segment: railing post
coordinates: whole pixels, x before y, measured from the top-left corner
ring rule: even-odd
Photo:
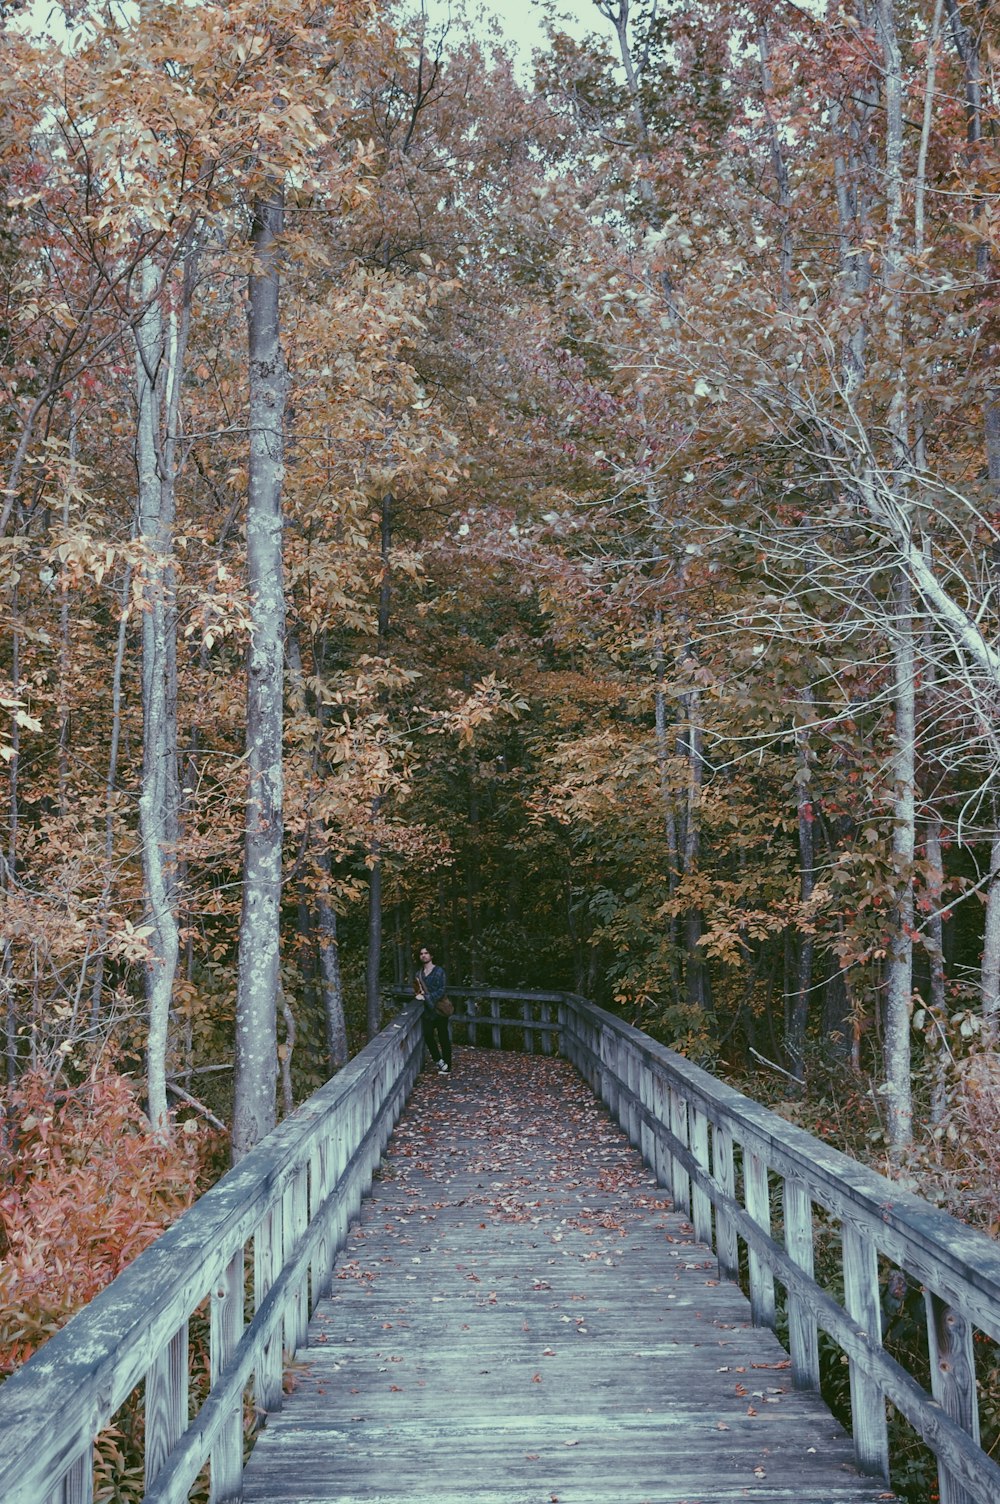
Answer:
[[[848,1221],[842,1222],[842,1245],[845,1303],[848,1313],[866,1335],[872,1347],[881,1346],[881,1306],[876,1247],[867,1235]],[[888,1479],[889,1463],[885,1400],[877,1382],[868,1376],[854,1358],[849,1363],[853,1432],[856,1462],[861,1472]]]
[[[553,1041],[551,1031],[547,1028],[540,1030],[540,1038],[541,1054],[548,1056],[553,1053]],[[545,1026],[552,1022],[552,1012],[550,1004],[544,1003],[540,1007],[540,1020]]]
[[[820,1379],[817,1323],[808,1306],[795,1291],[789,1288],[787,1296],[790,1353],[792,1361],[793,1382],[798,1389],[819,1391]],[[814,1252],[812,1206],[810,1196],[803,1185],[786,1177],[783,1181],[783,1208],[785,1247],[790,1259],[812,1281],[814,1274]]]
[[[709,1129],[708,1119],[703,1109],[692,1103],[689,1111],[690,1119],[691,1145],[694,1157],[706,1174],[710,1173]],[[710,1195],[696,1185],[692,1183],[692,1219],[696,1239],[712,1248],[712,1205]]]
[[[286,1262],[294,1253],[308,1224],[308,1165],[302,1165],[296,1171],[285,1188],[283,1200],[283,1240],[284,1258]],[[308,1305],[306,1285],[307,1274],[288,1294],[284,1323],[286,1349],[292,1356],[307,1342],[308,1316]]]
[[[642,1106],[649,1118],[655,1115],[653,1088],[653,1073],[648,1061],[640,1057],[638,1069],[637,1091]],[[640,1126],[640,1145],[643,1162],[648,1168],[655,1169],[656,1147],[656,1136],[650,1123],[644,1118]]]
[[[638,1057],[633,1042],[623,1039],[619,1043],[619,1061],[624,1057],[622,1075],[624,1079],[624,1127],[628,1138],[633,1147],[639,1148],[641,1142],[640,1125],[641,1119],[637,1109],[636,1098],[638,1094]]]
[[[689,1219],[691,1212],[690,1183],[690,1175],[678,1158],[672,1156],[671,1171],[672,1198],[675,1210]],[[685,1147],[689,1145],[688,1127],[687,1102],[677,1089],[671,1085],[669,1089],[669,1106],[670,1128],[676,1140]]]
[[[145,1489],[149,1490],[188,1425],[188,1323],[186,1319],[159,1353],[147,1372],[145,1386],[145,1446],[144,1469]]]
[[[243,1251],[242,1247],[231,1259],[213,1290],[210,1305],[210,1383],[215,1386],[238,1345],[243,1328]],[[210,1504],[224,1504],[242,1499],[242,1467],[243,1419],[241,1398],[233,1403],[211,1452],[210,1475]]]
[[[530,1025],[532,1021],[532,1005],[529,999],[523,999],[522,1004],[522,1018],[524,1022],[523,1035],[524,1052],[530,1054],[534,1053],[534,1044],[535,1034]]]
[[[501,1047],[501,1027],[499,1022],[500,1014],[500,1000],[496,998],[489,999],[490,1015],[492,1021],[491,1032],[492,1047],[498,1051]]]
[[[666,1131],[669,1127],[670,1101],[668,1089],[661,1071],[654,1070],[652,1074],[650,1105],[660,1131],[656,1132],[654,1138],[654,1169],[658,1186],[668,1190],[673,1198],[672,1158],[667,1140]]]
[[[716,1251],[721,1277],[736,1281],[739,1275],[739,1260],[738,1237],[736,1226],[729,1209],[720,1204],[716,1210]],[[714,1179],[722,1195],[735,1203],[735,1165],[733,1135],[730,1129],[717,1123],[713,1127],[713,1147]]]
[[[309,1225],[318,1217],[329,1190],[329,1147],[327,1141],[318,1141],[311,1151],[309,1173]],[[325,1227],[310,1268],[310,1315],[314,1314],[320,1300],[327,1292],[332,1262],[327,1233]]]
[[[969,1322],[932,1291],[925,1291],[932,1393],[946,1414],[966,1431],[979,1446],[980,1433],[973,1336],[973,1330]],[[975,1504],[973,1497],[948,1471],[946,1465],[938,1459],[939,1504]]]
[[[283,1259],[283,1205],[280,1197],[265,1214],[254,1235],[254,1289],[255,1309],[259,1309],[281,1271]],[[281,1409],[283,1393],[283,1357],[282,1322],[277,1320],[255,1366],[254,1383],[254,1403],[258,1417]]]
[[[744,1195],[746,1211],[768,1237],[771,1232],[771,1216],[767,1164],[758,1155],[745,1148],[743,1157]],[[749,1245],[748,1250],[751,1314],[753,1325],[774,1328],[776,1323],[774,1278],[770,1268],[764,1259]]]
[[[601,1070],[600,1083],[600,1095],[613,1119],[618,1122],[618,1094],[616,1074],[616,1040],[609,1030],[601,1029],[599,1036]]]

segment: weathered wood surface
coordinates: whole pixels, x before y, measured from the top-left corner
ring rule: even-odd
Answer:
[[[850,1442],[814,1394],[793,1391],[788,1359],[770,1331],[751,1328],[749,1306],[735,1287],[720,1280],[715,1261],[683,1217],[671,1211],[635,1152],[569,1066],[554,1059],[458,1050],[452,1077],[425,1077],[419,1084],[337,1266],[331,1297],[318,1306],[280,1413],[271,1416],[251,1455],[245,1477],[246,1504],[349,1504],[372,1501],[496,1504],[711,1504],[744,1499],[802,1504],[856,1504],[889,1497],[883,1486],[854,1472]]]

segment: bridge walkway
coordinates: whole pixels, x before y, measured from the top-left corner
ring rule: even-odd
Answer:
[[[287,1378],[283,1409],[269,1417],[245,1468],[244,1498],[252,1504],[629,1504],[779,1504],[853,1504],[890,1498],[884,1484],[856,1473],[850,1440],[816,1395],[793,1390],[787,1356],[770,1331],[751,1326],[749,1305],[655,1184],[640,1157],[570,1065],[555,1058],[458,1049],[452,1076],[425,1075],[419,1080],[335,1268],[331,1294],[319,1304],[309,1329],[309,1346]]]

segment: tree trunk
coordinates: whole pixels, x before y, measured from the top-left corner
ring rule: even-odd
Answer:
[[[688,793],[684,825],[684,876],[691,876],[697,871],[700,852],[700,803],[703,771],[702,754],[702,733],[699,721],[699,694],[692,688],[686,696],[688,719],[687,735]],[[686,912],[684,922],[685,954],[685,1001],[702,1011],[707,1003],[707,994],[704,956],[699,942],[704,928],[700,907],[692,907]]]
[[[280,341],[278,238],[283,230],[283,200],[277,191],[255,206],[248,311],[250,410],[249,478],[247,512],[247,566],[251,628],[247,660],[247,738],[248,790],[236,1010],[236,1037],[232,1153],[237,1161],[273,1128],[275,1121],[276,1051],[276,1007],[280,976],[280,923],[283,777],[282,760],[284,600],[282,566],[283,425],[287,378]]]
[[[137,444],[139,538],[146,551],[142,622],[143,761],[139,816],[149,952],[144,971],[148,1023],[146,1061],[148,1112],[154,1131],[164,1134],[168,1127],[166,1064],[170,1010],[179,951],[173,872],[176,857],[177,762],[171,714],[174,614],[171,597],[172,515],[164,500],[160,450],[165,356],[159,286],[155,265],[147,258],[142,265],[142,297],[147,309],[136,326]]]
[[[928,1046],[934,1053],[930,1107],[930,1122],[935,1125],[942,1120],[946,1104],[946,1069],[949,1058],[947,1042],[943,1032],[947,1018],[942,916],[943,886],[943,862],[941,846],[941,821],[935,812],[928,820],[925,841],[927,869],[927,895],[931,910],[927,923],[924,944],[928,956],[930,973],[930,1009],[935,1026],[925,1034]]]
[[[380,972],[383,918],[382,909],[382,868],[381,847],[377,834],[373,833],[369,851],[369,909],[366,972],[366,1010],[368,1039],[373,1038],[381,1029]],[[387,492],[383,495],[380,524],[380,559],[381,565],[377,633],[377,652],[380,657],[387,655],[391,605],[392,494]],[[377,822],[382,802],[381,796],[376,796],[372,803],[372,820]]]
[[[328,1058],[332,1074],[345,1064],[349,1056],[342,979],[339,954],[338,920],[330,899],[331,860],[328,851],[319,851],[316,858],[323,882],[317,899],[316,910],[319,962]]]
[[[895,700],[893,770],[894,789],[892,851],[896,897],[889,944],[885,986],[884,1048],[889,1147],[896,1154],[912,1141],[911,1034],[912,978],[912,944],[914,909],[913,863],[915,846],[915,821],[916,665],[910,582],[901,569],[896,582],[897,617],[894,647],[895,673]]]
[[[112,716],[108,768],[105,785],[104,873],[100,906],[100,918],[94,975],[91,987],[90,1016],[92,1029],[96,1029],[100,1016],[107,935],[109,926],[109,908],[114,876],[114,846],[115,794],[118,772],[118,759],[121,736],[121,689],[128,630],[128,609],[131,596],[132,566],[128,565],[125,570],[120,595],[120,614],[112,679]]]
[[[811,792],[809,724],[798,727],[796,731],[797,765],[796,775],[800,869],[799,902],[804,911],[813,895],[815,865],[814,842],[814,815]],[[811,934],[803,928],[799,938],[795,992],[789,1015],[787,1046],[791,1073],[798,1083],[805,1081],[805,1048],[808,1022],[814,945]],[[802,695],[803,708],[812,721],[814,700],[811,686],[806,686]]]
[[[976,158],[983,139],[982,118],[982,85],[979,43],[962,20],[957,0],[946,0],[953,42],[963,67],[966,116],[967,159],[974,170],[978,165]],[[995,347],[991,345],[981,355],[984,377],[983,400],[984,435],[989,485],[994,497],[1000,498],[1000,384],[996,376],[997,364]],[[990,296],[991,290],[989,281],[991,254],[989,241],[984,237],[977,242],[975,250],[976,273],[982,280],[984,295]],[[973,208],[973,219],[978,222],[982,218],[984,207],[982,200],[976,199]],[[991,121],[991,133],[995,138],[996,126]]]
[[[8,765],[8,835],[6,851],[2,855],[3,865],[1,891],[9,891],[14,887],[18,863],[20,726],[16,713],[12,710],[9,734],[10,755]],[[14,983],[14,957],[10,938],[5,935],[0,963],[0,980],[4,1013],[6,1069],[7,1085],[13,1087],[17,1078],[17,1032],[16,991]],[[19,616],[18,586],[15,582],[11,590],[11,695],[15,701],[19,700],[21,688],[21,630]]]
[[[990,854],[990,877],[986,897],[980,990],[982,1012],[988,1023],[991,1037],[995,1034],[1000,1020],[1000,811],[996,797],[991,800],[994,826]]]

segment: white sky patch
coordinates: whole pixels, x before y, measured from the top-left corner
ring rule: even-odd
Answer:
[[[542,0],[483,0],[480,4],[472,0],[465,9],[476,30],[486,31],[485,17],[495,18],[505,36],[516,45],[525,64],[530,64],[532,50],[544,44],[546,35],[546,16],[551,15],[557,26],[578,40],[593,32],[612,36],[608,23],[598,12],[592,0]],[[461,8],[451,0],[426,0],[428,18],[432,26],[437,27]]]

